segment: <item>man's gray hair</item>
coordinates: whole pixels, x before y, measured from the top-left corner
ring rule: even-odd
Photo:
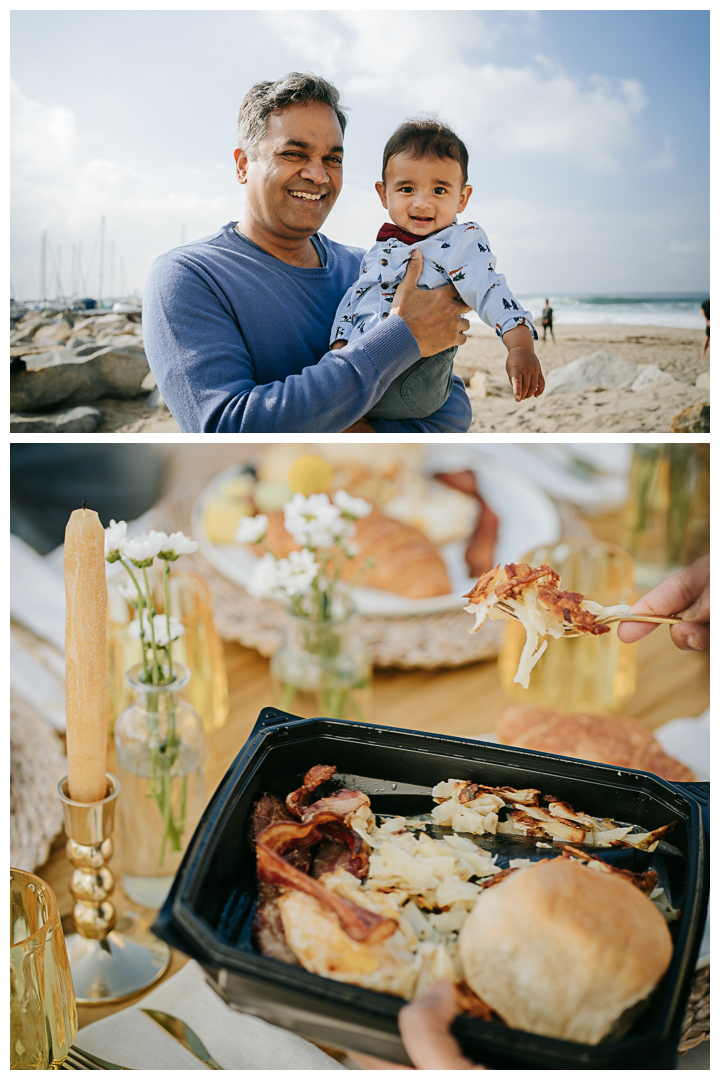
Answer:
[[[316,102],[327,104],[335,112],[343,134],[346,126],[347,117],[340,105],[340,93],[333,84],[319,76],[309,73],[293,72],[274,82],[259,82],[252,86],[243,99],[239,113],[237,146],[244,151],[249,160],[254,160],[257,145],[266,135],[269,116],[293,104],[303,105]]]

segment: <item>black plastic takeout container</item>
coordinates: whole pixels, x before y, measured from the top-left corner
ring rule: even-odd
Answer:
[[[348,785],[368,791],[375,813],[407,815],[426,812],[434,805],[426,790],[451,777],[497,786],[538,787],[591,814],[606,816],[652,829],[677,819],[675,829],[653,854],[627,849],[598,850],[603,857],[634,870],[656,869],[673,905],[682,909],[681,917],[671,925],[674,942],[673,961],[648,1004],[622,1039],[591,1046],[542,1037],[463,1016],[457,1018],[452,1028],[469,1058],[495,1068],[566,1069],[628,1069],[673,1068],[680,1026],[704,926],[709,885],[707,828],[702,815],[709,801],[709,785],[674,785],[650,774],[455,737],[324,718],[305,719],[264,708],[253,731],[212,798],[198,826],[155,927],[158,936],[200,962],[214,988],[232,1006],[325,1044],[409,1064],[396,1024],[402,999],[324,978],[261,955],[251,943],[251,923],[256,894],[255,856],[247,840],[247,822],[253,803],[264,791],[283,796],[301,784],[304,773],[315,764],[335,765]],[[537,858],[550,854],[525,838],[496,838],[500,864],[517,855]]]

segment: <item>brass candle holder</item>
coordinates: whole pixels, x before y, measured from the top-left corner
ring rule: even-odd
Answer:
[[[97,1004],[115,1002],[131,996],[156,982],[166,970],[170,961],[170,948],[150,932],[144,919],[130,911],[118,916],[110,899],[115,883],[114,877],[107,865],[113,853],[112,837],[115,807],[120,788],[117,778],[108,772],[106,798],[96,803],[81,803],[70,799],[66,777],[58,784],[58,793],[63,809],[67,839],[66,852],[74,868],[70,883],[70,890],[75,902],[71,921],[76,932],[66,932],[66,942],[77,1002],[81,1004]]]

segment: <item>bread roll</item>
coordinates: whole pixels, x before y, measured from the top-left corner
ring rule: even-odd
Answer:
[[[691,770],[666,753],[648,729],[636,719],[581,713],[572,713],[532,704],[513,704],[505,707],[496,718],[496,732],[500,743],[555,754],[651,772],[665,779],[675,781],[693,781],[695,777]]]
[[[481,893],[458,938],[460,958],[466,982],[509,1026],[536,1034],[596,1045],[625,1010],[649,995],[669,965],[673,946],[666,921],[656,906],[634,885],[618,875],[600,873],[569,858],[558,857],[516,872]]]
[[[375,508],[368,516],[356,521],[356,533],[353,539],[360,549],[359,555],[346,564],[342,577],[347,580],[354,577],[366,557],[372,558],[375,565],[364,572],[359,581],[361,585],[392,592],[410,598],[426,598],[451,592],[451,585],[445,564],[435,546],[416,528],[387,517]],[[265,540],[267,547],[279,558],[286,558],[291,550],[299,550],[299,546],[284,527],[284,518],[282,512],[268,514],[268,528]],[[258,554],[262,554],[263,548],[257,547]]]

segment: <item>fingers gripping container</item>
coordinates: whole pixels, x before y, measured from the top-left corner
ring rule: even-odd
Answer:
[[[609,861],[636,871],[654,869],[673,906],[681,909],[681,917],[671,924],[674,945],[671,966],[627,1032],[615,1040],[591,1046],[539,1036],[460,1015],[452,1027],[467,1057],[494,1068],[555,1069],[674,1069],[677,1043],[705,921],[709,887],[709,784],[673,784],[650,774],[526,750],[443,735],[323,718],[302,719],[267,707],[206,808],[154,928],[159,937],[201,963],[212,986],[233,1007],[330,1046],[367,1053],[402,1064],[410,1064],[398,1032],[397,1015],[404,1002],[400,998],[337,982],[262,955],[253,946],[251,928],[256,895],[255,857],[246,833],[254,800],[266,792],[283,796],[299,786],[306,771],[315,764],[337,765],[338,775],[330,784],[366,790],[376,814],[425,814],[434,806],[429,790],[442,779],[466,779],[492,786],[537,787],[593,815],[607,816],[651,830],[677,819],[675,828],[652,853],[629,849],[591,849]],[[523,837],[482,837],[483,847],[489,839],[501,867],[514,857],[540,858],[552,853]]]

